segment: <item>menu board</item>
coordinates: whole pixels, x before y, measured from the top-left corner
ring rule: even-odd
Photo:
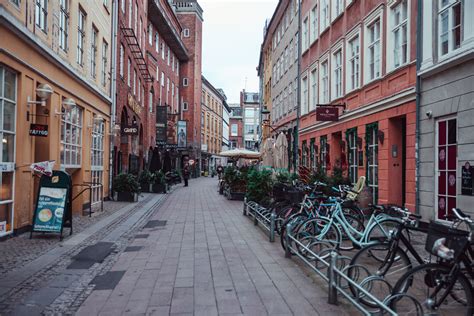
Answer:
[[[33,223],[33,231],[46,232],[61,233],[62,229],[68,188],[63,188],[41,187],[40,190]]]
[[[467,195],[472,196],[473,194],[473,175],[474,171],[472,166],[470,166],[469,162],[465,162],[467,163],[462,167],[461,182],[461,191],[462,195]]]

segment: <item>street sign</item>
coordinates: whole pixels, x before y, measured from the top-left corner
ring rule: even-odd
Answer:
[[[127,125],[122,127],[122,135],[138,135],[138,126],[133,126]]]
[[[339,112],[338,107],[333,107],[325,106],[323,107],[317,107],[316,112],[316,117],[317,121],[338,121],[339,115],[338,117]]]
[[[29,135],[34,136],[47,137],[48,135],[48,125],[42,124],[36,124],[32,123],[31,125],[30,123]]]

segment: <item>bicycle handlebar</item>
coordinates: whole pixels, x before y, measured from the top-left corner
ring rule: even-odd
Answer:
[[[455,208],[452,208],[452,210],[455,215],[459,220],[464,221],[470,224],[473,224],[474,222],[470,217],[469,215],[465,214],[459,209]]]

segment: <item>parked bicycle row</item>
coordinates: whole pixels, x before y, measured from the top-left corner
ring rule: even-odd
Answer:
[[[354,187],[344,185],[330,186],[322,182],[316,182],[312,185],[295,182],[285,184],[279,183],[274,186],[272,203],[266,207],[266,211],[262,211],[263,207],[252,207],[259,211],[254,213],[256,224],[258,219],[270,220],[269,214],[274,214],[274,229],[280,236],[281,245],[284,251],[297,255],[322,270],[328,267],[322,263],[334,251],[339,252],[338,268],[355,283],[343,282],[339,286],[346,289],[355,299],[359,303],[374,311],[380,310],[380,302],[384,302],[391,310],[401,315],[447,315],[474,315],[473,282],[474,278],[473,265],[474,252],[472,239],[473,221],[459,209],[452,209],[452,216],[445,223],[433,222],[428,223],[422,222],[419,216],[395,205],[372,205],[364,209],[358,208],[357,199],[365,184],[365,178],[361,177]],[[424,249],[415,246],[413,238],[426,240]],[[371,297],[363,293],[360,288],[370,293]]]

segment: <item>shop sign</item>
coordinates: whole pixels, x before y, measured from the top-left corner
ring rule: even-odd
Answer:
[[[0,171],[3,172],[10,172],[14,171],[15,168],[14,163],[0,163]]]
[[[67,192],[67,188],[61,188],[41,187],[38,199],[37,208],[35,214],[34,223],[35,231],[60,233],[62,229],[66,200]]]
[[[170,149],[174,149],[178,148],[178,144],[167,144],[166,143],[165,148]]]
[[[47,137],[48,135],[48,125],[42,124],[30,124],[29,134],[30,136],[34,136]]]
[[[162,145],[166,144],[167,140],[167,106],[157,106],[156,111],[156,141],[157,145]]]
[[[125,135],[138,135],[138,126],[131,126],[127,125],[122,127],[122,134]]]
[[[128,97],[128,104],[131,109],[137,114],[140,115],[141,113],[142,108],[141,106],[129,92]]]
[[[462,170],[461,181],[462,179],[461,186],[461,194],[463,195],[467,195],[472,196],[473,194],[473,177],[474,169],[470,164],[469,162],[466,162],[464,166],[463,165]]]
[[[7,229],[6,227],[7,223],[6,221],[1,221],[0,224],[0,234],[5,233],[6,233]]]
[[[329,107],[325,106],[327,107],[317,107],[316,112],[316,120],[319,121],[338,121],[339,115],[338,117],[339,111],[337,107]]]

